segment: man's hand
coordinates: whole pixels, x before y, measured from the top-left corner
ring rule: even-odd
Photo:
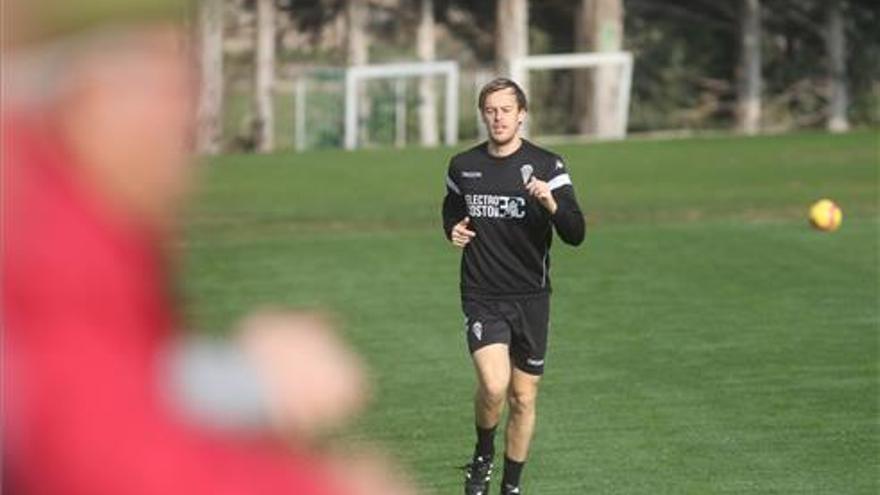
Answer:
[[[549,187],[548,183],[532,177],[526,186],[528,193],[533,197],[537,199],[544,208],[548,210],[551,215],[557,211],[558,206]]]
[[[463,248],[476,236],[476,232],[468,229],[470,218],[466,217],[455,225],[451,232],[451,242],[458,247]]]

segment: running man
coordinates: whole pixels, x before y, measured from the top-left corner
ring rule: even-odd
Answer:
[[[527,101],[524,92],[510,79],[498,78],[483,86],[477,102],[489,137],[487,141],[453,157],[446,176],[447,191],[442,209],[445,234],[452,244],[463,249],[461,265],[461,301],[466,320],[467,342],[475,367],[477,382],[474,404],[477,442],[466,473],[465,495],[487,495],[493,467],[495,430],[500,423],[505,401],[509,403],[501,494],[506,495],[521,494],[520,479],[534,429],[536,415],[535,406],[540,378],[543,374],[549,326],[550,270],[549,252],[554,230],[565,243],[577,246],[584,240],[585,224],[568,171],[561,157],[519,137],[519,131],[527,114]]]

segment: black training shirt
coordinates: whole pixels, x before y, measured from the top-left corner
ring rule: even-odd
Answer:
[[[523,139],[519,150],[505,157],[495,157],[489,154],[487,143],[483,143],[453,157],[450,162],[446,178],[446,192],[442,212],[445,234],[449,240],[453,226],[466,217],[470,217],[469,228],[477,234],[463,250],[461,266],[461,295],[509,297],[546,293],[550,291],[550,250],[553,226],[563,242],[576,246],[584,240],[585,222],[576,199],[569,173],[561,157]],[[558,205],[558,211],[553,216],[526,190],[525,183],[533,177],[547,182]]]

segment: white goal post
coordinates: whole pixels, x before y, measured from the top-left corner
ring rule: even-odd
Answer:
[[[539,55],[514,58],[511,63],[511,76],[514,81],[527,83],[528,70],[549,69],[570,69],[596,67],[607,65],[619,66],[621,71],[620,83],[617,96],[617,115],[615,125],[610,135],[601,137],[616,138],[621,139],[625,137],[628,122],[629,106],[632,83],[633,57],[630,52],[592,52],[588,53],[578,53],[543,55]],[[524,91],[528,92],[528,87],[523,87]]]
[[[408,77],[415,77],[441,75],[446,76],[445,107],[445,144],[450,145],[456,144],[458,135],[459,73],[458,63],[453,61],[437,61],[433,62],[422,62],[368,65],[350,67],[346,69],[345,80],[345,148],[351,150],[357,147],[359,95],[357,88],[361,81],[373,79],[398,79]]]

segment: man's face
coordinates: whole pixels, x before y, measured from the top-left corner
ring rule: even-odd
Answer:
[[[512,87],[489,93],[483,102],[482,117],[490,139],[497,145],[503,145],[509,143],[516,135],[525,116],[525,111],[519,107],[515,93]]]

